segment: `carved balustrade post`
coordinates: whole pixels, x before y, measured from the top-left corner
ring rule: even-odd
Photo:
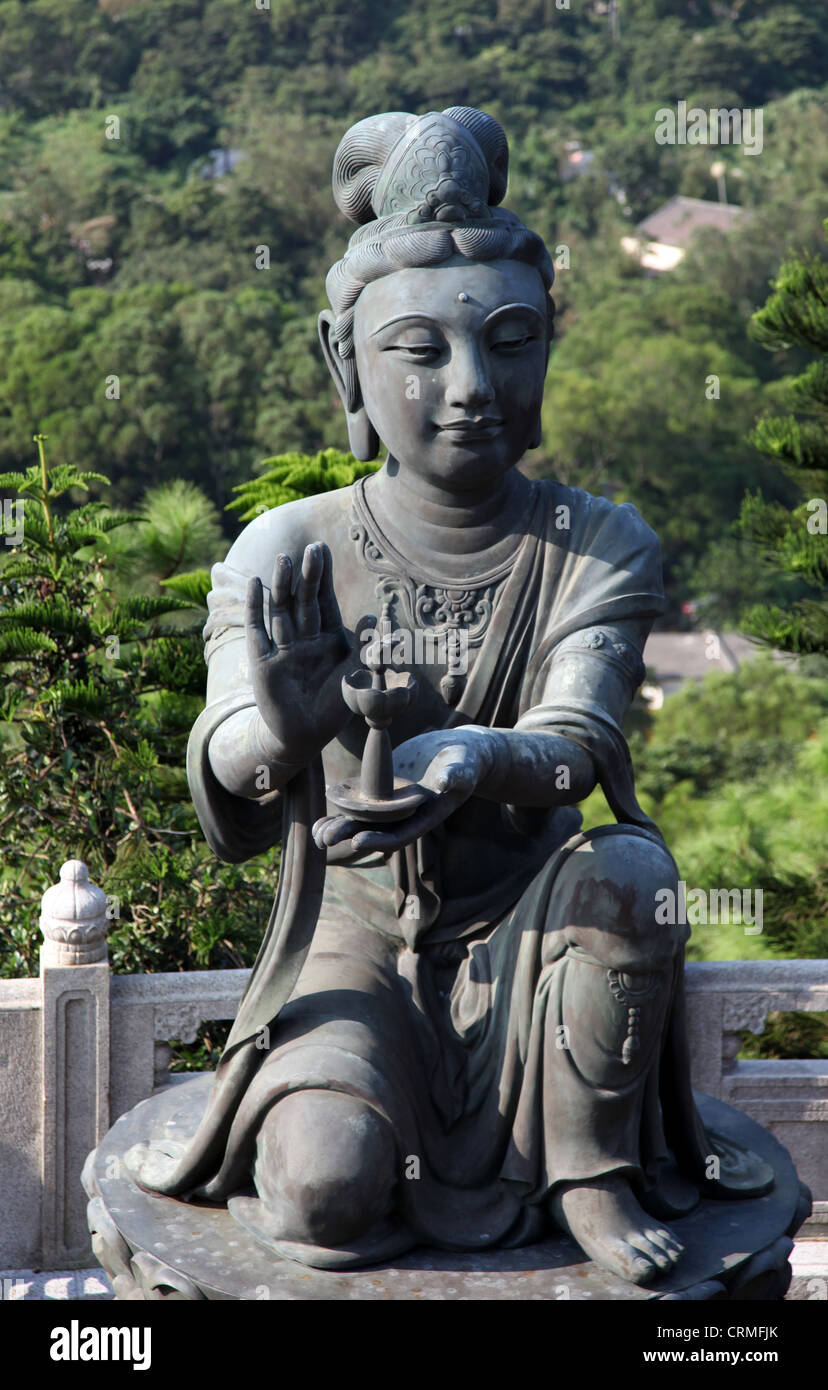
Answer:
[[[45,1268],[75,1268],[90,1262],[91,1251],[81,1173],[86,1156],[102,1140],[110,1125],[109,1088],[109,1011],[110,977],[106,946],[107,900],[103,890],[90,881],[85,863],[70,859],[60,869],[60,881],[43,893],[40,924],[44,939],[40,956],[42,1007],[42,1259]]]

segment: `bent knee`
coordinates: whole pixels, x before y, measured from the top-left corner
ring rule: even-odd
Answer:
[[[664,916],[658,912],[666,894],[676,894],[678,887],[678,872],[674,861],[665,845],[631,830],[592,837],[570,854],[560,870],[563,920],[569,940],[591,951],[601,938],[614,938],[642,951],[650,961],[670,958],[686,936],[679,928],[664,926]]]
[[[259,1196],[277,1218],[285,1239],[329,1247],[344,1245],[370,1230],[387,1212],[395,1177],[395,1147],[391,1128],[385,1120],[363,1102],[342,1093],[312,1090],[293,1093],[274,1105],[264,1119],[257,1142],[254,1178]]]

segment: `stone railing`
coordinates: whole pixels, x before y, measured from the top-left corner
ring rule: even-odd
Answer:
[[[112,976],[106,955],[107,901],[102,890],[90,882],[85,864],[72,860],[62,866],[59,883],[44,893],[40,923],[43,934],[39,978],[0,981],[0,1268],[70,1269],[93,1263],[80,1173],[86,1157],[119,1116],[169,1083],[170,1039],[195,1042],[202,1022],[234,1018],[250,971],[240,970]]]
[[[0,1268],[70,1269],[92,1262],[80,1174],[85,1158],[119,1116],[161,1088],[180,1079],[169,1075],[170,1040],[195,1041],[202,1022],[233,1019],[250,972],[244,970],[125,976],[111,975],[106,952],[106,898],[79,861],[70,861],[61,869],[60,882],[44,894],[41,922],[44,938],[38,979],[0,980]],[[686,968],[694,1085],[748,1112],[786,1144],[816,1200],[810,1233],[823,1233],[828,1214],[828,1061],[737,1061],[742,1029],[761,1033],[769,1011],[828,1010],[828,961],[693,963]]]
[[[815,1212],[806,1225],[811,1231],[828,1226],[828,1060],[739,1060],[743,1030],[760,1036],[770,1012],[828,1012],[828,960],[779,960],[775,961],[690,963],[686,969],[689,1032],[694,1086],[725,1101],[751,1116],[777,1137],[793,1156],[799,1176],[812,1190]]]

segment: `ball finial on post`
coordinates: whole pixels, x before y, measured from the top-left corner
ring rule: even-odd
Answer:
[[[90,964],[107,960],[106,934],[108,923],[106,893],[90,880],[87,867],[83,861],[73,859],[65,862],[60,871],[60,880],[43,894],[41,905],[40,927],[44,937],[42,958],[45,964],[62,966]]]

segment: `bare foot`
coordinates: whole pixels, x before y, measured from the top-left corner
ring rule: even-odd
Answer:
[[[647,1215],[636,1200],[627,1180],[618,1174],[584,1183],[558,1187],[550,1201],[550,1208],[556,1220],[578,1243],[586,1255],[602,1267],[633,1283],[642,1284],[672,1269],[682,1255],[684,1249],[671,1230]]]

